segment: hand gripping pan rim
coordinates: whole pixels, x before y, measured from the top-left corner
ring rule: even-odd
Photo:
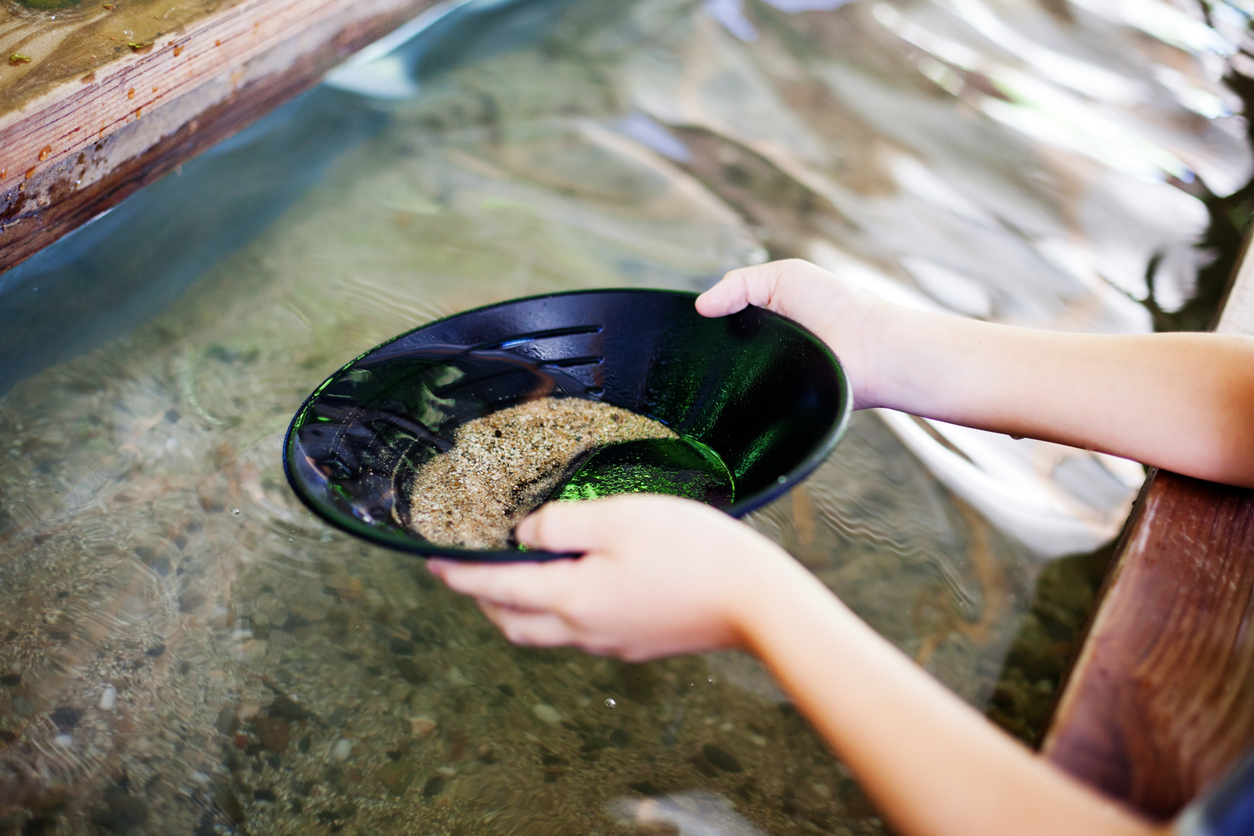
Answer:
[[[410,553],[479,562],[543,561],[572,555],[539,551],[477,550],[444,546],[364,520],[330,505],[311,490],[312,464],[297,450],[297,434],[318,399],[356,368],[382,368],[384,362],[430,350],[507,352],[525,366],[547,369],[562,383],[563,394],[608,402],[658,419],[724,453],[714,441],[742,450],[742,473],[755,488],[722,510],[737,518],[772,501],[802,481],[822,463],[846,431],[853,405],[847,374],[829,347],[803,326],[764,309],[750,308],[728,317],[707,320],[695,312],[693,292],[644,289],[606,289],[544,294],[487,305],[429,322],[377,345],[334,372],[304,400],[285,433],[283,459],[285,474],[300,500],[327,523],[374,543]],[[795,447],[783,472],[769,471],[764,456],[773,447]],[[569,357],[545,355],[545,349],[565,344],[582,353]],[[773,411],[777,413],[762,427],[743,428]]]

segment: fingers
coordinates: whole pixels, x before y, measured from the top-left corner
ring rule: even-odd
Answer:
[[[695,306],[701,315],[709,317],[725,316],[736,312],[749,305],[766,308],[775,312],[787,315],[787,301],[783,292],[783,284],[789,279],[809,271],[820,271],[816,266],[797,259],[788,259],[729,271],[718,284],[698,297]]]
[[[533,612],[505,607],[479,598],[476,602],[480,609],[491,622],[496,625],[512,644],[541,647],[555,647],[573,644],[575,638],[566,623],[557,615],[546,612]]]
[[[749,290],[746,278],[739,269],[728,273],[713,287],[700,295],[696,301],[696,310],[703,316],[711,318],[725,316],[740,311],[749,304]]]
[[[518,539],[529,546],[555,552],[581,552],[585,557],[620,552],[630,544],[642,544],[642,538],[663,539],[654,544],[674,545],[674,536],[702,526],[720,527],[731,522],[730,518],[709,506],[693,500],[663,495],[629,494],[588,501],[549,503],[532,514],[516,527],[515,533]]]
[[[516,527],[515,536],[529,547],[556,552],[577,552],[584,553],[595,550],[600,544],[606,541],[608,532],[618,524],[613,508],[620,504],[610,500],[588,502],[557,502],[549,503],[527,517]]]
[[[552,609],[560,602],[567,587],[571,560],[559,560],[546,563],[479,564],[433,559],[428,561],[428,568],[455,591],[505,607],[535,611]]]

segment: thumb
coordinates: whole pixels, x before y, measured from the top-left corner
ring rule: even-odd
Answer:
[[[740,311],[749,304],[750,290],[746,278],[740,269],[728,273],[713,287],[698,296],[695,304],[699,315],[712,318],[729,315]]]
[[[701,315],[709,317],[725,316],[736,312],[749,305],[761,307],[794,319],[801,319],[789,308],[796,307],[799,283],[826,271],[800,259],[786,259],[733,270],[727,273],[719,283],[698,297],[695,306]]]
[[[519,523],[514,535],[528,546],[557,552],[608,553],[627,543],[655,542],[675,547],[677,538],[700,530],[712,535],[728,526],[739,528],[739,524],[722,512],[694,500],[656,494],[624,494],[586,501],[549,503]]]
[[[607,512],[602,507],[603,501],[586,501],[582,502],[550,502],[531,514],[515,527],[515,537],[529,547],[555,552],[572,552],[583,553],[594,550],[606,537]]]

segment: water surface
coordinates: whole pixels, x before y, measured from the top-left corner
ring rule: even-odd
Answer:
[[[458,310],[528,294],[615,285],[703,289],[725,270],[771,257],[806,256],[906,304],[1034,327],[1113,332],[1150,330],[1157,314],[1186,308],[1209,261],[1214,207],[1247,182],[1251,161],[1237,99],[1218,81],[1246,18],[1233,6],[1211,6],[1211,27],[1190,7],[1155,3],[705,2],[471,4],[396,52],[352,68],[0,279],[4,395],[0,399],[0,807],[2,828],[53,833],[614,833],[631,821],[666,820],[685,833],[885,833],[876,811],[756,663],[731,653],[632,666],[579,653],[511,648],[470,604],[433,583],[419,560],[356,542],[312,518],[287,488],[280,465],[281,434],[304,397],[336,367],[390,336]],[[814,571],[870,623],[966,699],[1029,737],[1040,720],[1091,598],[1091,585],[1141,476],[1131,464],[891,414],[859,413],[837,452],[805,485],[750,520]],[[1029,609],[1039,577],[1048,605]]]

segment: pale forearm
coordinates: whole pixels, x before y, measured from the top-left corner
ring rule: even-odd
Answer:
[[[1155,829],[1067,777],[1000,732],[861,622],[812,577],[804,573],[757,586],[756,600],[744,619],[745,642],[768,666],[817,730],[854,772],[862,786],[905,836],[990,836],[1083,833],[1093,836],[1148,836]]]
[[[972,427],[1048,440],[1106,452],[1202,478],[1254,488],[1254,338],[1203,334],[1083,335],[1009,327],[904,308],[873,297],[827,271],[798,260],[786,260],[733,271],[696,303],[705,316],[727,316],[748,304],[762,306],[797,320],[825,340],[842,360],[851,379],[856,408],[881,406]]]
[[[1254,487],[1254,338],[1200,334],[1108,335],[1070,334],[1015,328],[897,308],[885,308],[877,320],[876,338],[866,357],[864,401],[940,420],[1106,452],[1210,480]]]

